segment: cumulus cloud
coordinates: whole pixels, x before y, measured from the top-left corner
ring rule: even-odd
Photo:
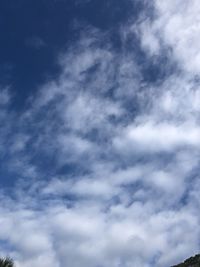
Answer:
[[[141,42],[144,47],[152,54],[157,54],[162,47],[165,46],[172,49],[172,55],[179,63],[181,68],[189,72],[189,73],[198,74],[199,70],[199,32],[200,28],[198,16],[199,10],[199,5],[198,1],[194,0],[190,2],[184,1],[169,1],[165,2],[158,0],[154,0],[155,13],[153,21],[146,19],[144,21],[140,26],[141,30]]]
[[[193,148],[199,147],[199,142],[200,130],[198,125],[183,124],[181,125],[166,123],[160,123],[156,124],[151,122],[147,122],[147,123],[139,125],[130,125],[125,129],[121,136],[117,137],[114,141],[114,145],[119,149],[123,151],[127,150],[133,153],[138,153],[138,150],[146,151],[146,153],[154,153],[162,151],[173,151],[183,146],[188,147],[195,147]]]
[[[198,22],[196,11],[197,2],[193,1],[189,4],[178,1],[165,3],[155,0],[154,5],[155,14],[150,18],[141,18],[133,25],[127,24],[126,37],[122,36],[123,49],[116,50],[112,48],[108,36],[92,28],[63,53],[59,57],[61,72],[56,79],[46,82],[28,101],[29,107],[19,115],[9,107],[9,91],[3,90],[0,94],[0,116],[3,127],[0,133],[0,143],[1,159],[4,164],[0,169],[3,176],[16,179],[12,189],[1,189],[0,222],[0,243],[2,255],[10,254],[16,261],[17,266],[31,266],[118,267],[146,267],[155,266],[162,267],[171,265],[199,250],[199,168],[200,148],[199,107],[198,54],[198,44],[197,40]],[[142,51],[148,55],[149,73],[162,56],[163,51],[169,50],[166,65],[175,64],[175,71],[154,82],[145,81],[144,61],[136,61],[138,51],[127,48],[133,34],[139,35],[138,45]]]

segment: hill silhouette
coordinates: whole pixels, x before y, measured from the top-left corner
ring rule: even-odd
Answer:
[[[200,254],[198,254],[194,256],[187,259],[183,262],[179,264],[171,266],[172,267],[200,267]]]

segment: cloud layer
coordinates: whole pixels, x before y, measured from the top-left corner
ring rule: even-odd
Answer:
[[[51,79],[27,100],[27,108],[19,114],[11,108],[14,98],[6,87],[0,90],[0,116],[1,120],[0,147],[2,165],[0,169],[4,186],[1,191],[0,220],[0,242],[2,255],[8,254],[16,260],[17,266],[66,267],[131,267],[170,266],[199,250],[199,193],[200,187],[199,176],[200,142],[199,111],[200,111],[199,66],[198,60],[199,54],[199,39],[198,1],[170,1],[166,2],[154,0],[153,13],[143,12],[137,22],[131,23],[131,19],[119,30],[122,46],[118,49],[113,48],[109,32],[105,34],[89,26],[84,34],[58,57],[61,70],[57,79]],[[156,79],[152,80],[146,77],[157,69]],[[139,61],[138,52],[144,56]]]

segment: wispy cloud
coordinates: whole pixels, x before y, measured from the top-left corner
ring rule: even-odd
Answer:
[[[46,83],[28,100],[27,109],[20,114],[10,108],[9,99],[9,89],[0,92],[0,116],[3,127],[0,134],[1,167],[2,179],[10,179],[13,186],[1,190],[0,246],[3,255],[9,253],[16,261],[18,266],[50,266],[99,267],[168,266],[199,250],[199,165],[200,147],[199,108],[200,94],[198,76],[198,44],[197,40],[198,22],[196,11],[197,2],[186,3],[154,1],[154,15],[140,18],[132,26],[130,22],[124,28],[125,33],[120,32],[123,49],[114,49],[109,40],[109,33],[103,34],[97,30],[88,28],[87,35],[83,35],[58,57],[61,71],[57,78]],[[145,81],[144,64],[149,65],[149,73],[156,63],[162,68],[174,65],[174,73],[165,75],[154,82]],[[137,51],[129,47],[133,37],[143,56],[143,60],[137,60]],[[162,62],[164,50],[168,52],[166,62]]]

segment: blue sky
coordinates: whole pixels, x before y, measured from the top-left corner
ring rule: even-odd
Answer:
[[[132,0],[121,1],[113,0],[72,0],[14,1],[0,1],[1,50],[0,55],[0,187],[0,256],[10,255],[15,261],[17,266],[25,267],[63,267],[166,267],[177,263],[187,257],[198,252],[200,248],[199,229],[200,184],[199,180],[200,138],[199,116],[200,112],[200,54],[199,46],[200,40],[199,3],[195,0],[190,1]]]

